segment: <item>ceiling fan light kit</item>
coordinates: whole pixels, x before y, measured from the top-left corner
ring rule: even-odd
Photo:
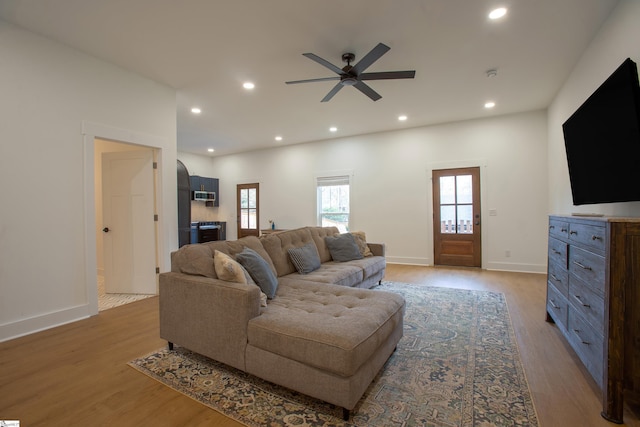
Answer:
[[[383,72],[365,73],[363,72],[389,50],[391,49],[382,43],[380,43],[352,67],[351,62],[355,60],[355,54],[349,52],[342,54],[342,60],[348,64],[342,68],[338,67],[318,56],[312,53],[303,53],[304,56],[322,65],[337,74],[338,76],[322,78],[292,81],[284,82],[287,84],[293,84],[328,81],[339,81],[320,102],[327,102],[345,86],[353,86],[372,100],[376,101],[382,97],[379,94],[363,81],[378,80],[401,79],[411,79],[415,77],[415,70],[405,71],[393,71]]]

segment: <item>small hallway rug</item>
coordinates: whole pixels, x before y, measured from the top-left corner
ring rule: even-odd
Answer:
[[[408,303],[404,321],[404,335],[396,351],[372,383],[354,410],[348,422],[342,421],[342,408],[285,389],[176,346],[173,351],[162,349],[133,361],[129,365],[172,388],[248,426],[385,426],[481,427],[498,426],[538,426],[537,417],[524,373],[504,296],[500,293],[385,282],[377,288],[402,294]]]

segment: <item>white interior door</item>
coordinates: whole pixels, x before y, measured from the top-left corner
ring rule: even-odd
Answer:
[[[154,213],[154,196],[153,151],[149,150],[103,153],[102,158],[104,269],[105,287],[106,293],[123,293],[156,294],[156,251]]]

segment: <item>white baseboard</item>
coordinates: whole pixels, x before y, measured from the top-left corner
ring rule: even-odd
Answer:
[[[547,274],[547,265],[527,264],[515,263],[495,262],[489,262],[486,266],[487,270],[501,271],[516,272],[530,273],[534,273]]]
[[[416,265],[427,266],[431,265],[430,260],[426,258],[408,257],[400,257],[386,256],[386,262],[393,264]]]
[[[88,304],[84,304],[66,309],[12,322],[0,325],[0,342],[6,341],[59,326],[81,320],[89,317],[89,308]]]

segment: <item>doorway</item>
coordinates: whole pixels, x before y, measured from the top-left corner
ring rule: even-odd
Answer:
[[[481,267],[481,246],[480,167],[471,167],[467,168],[432,170],[433,204],[434,255],[434,265],[477,267]]]
[[[246,236],[254,236],[258,237],[260,235],[259,220],[259,183],[253,183],[249,184],[238,184],[236,197],[237,203],[237,235],[239,239]]]
[[[99,311],[142,299],[156,294],[157,234],[155,221],[156,165],[156,153],[153,148],[95,138],[95,169],[96,254],[98,294],[98,307]]]

